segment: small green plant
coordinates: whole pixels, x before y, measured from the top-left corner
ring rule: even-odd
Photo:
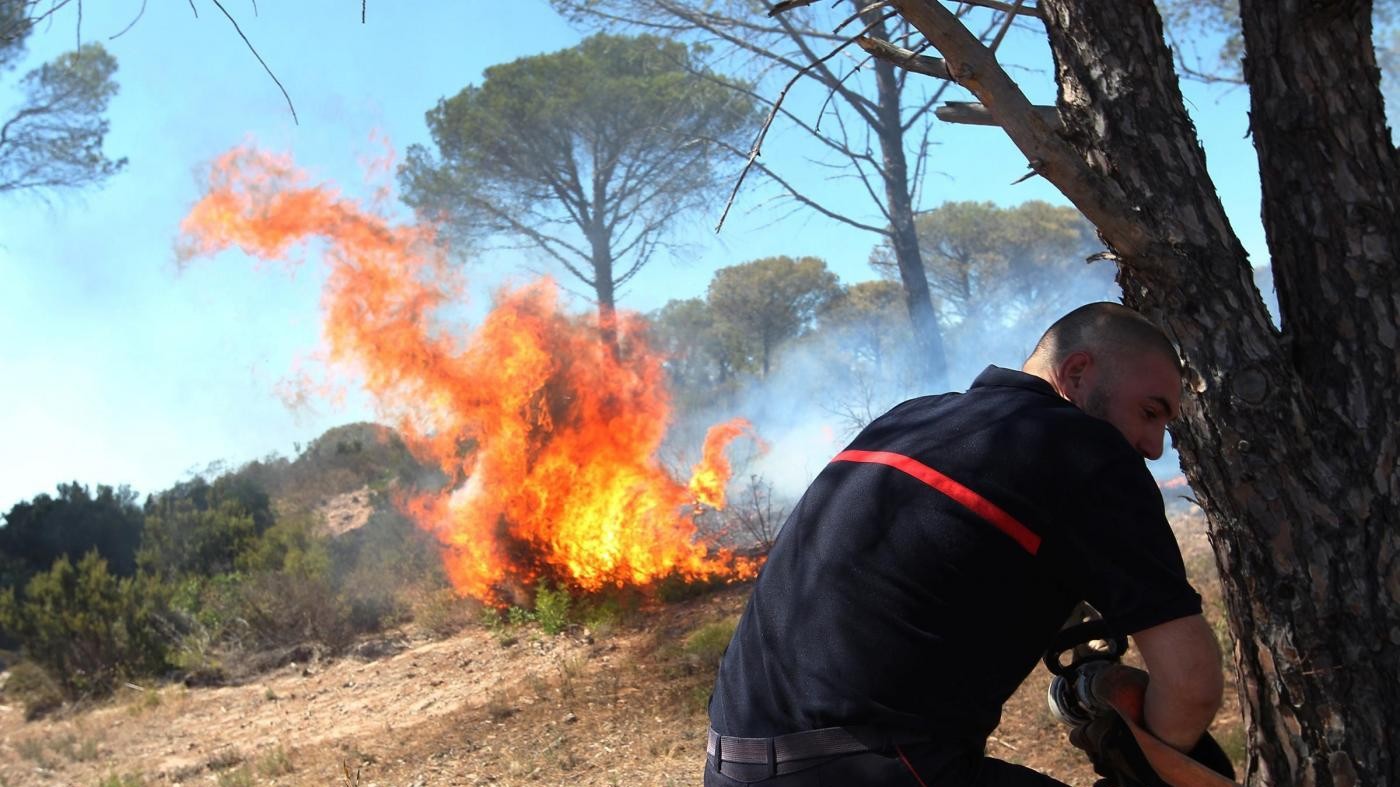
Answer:
[[[560,633],[569,625],[569,613],[572,599],[567,589],[561,585],[553,588],[544,580],[540,580],[536,590],[534,615],[544,632],[552,636]]]
[[[682,643],[682,652],[689,658],[700,664],[716,667],[728,646],[738,622],[737,615],[702,625],[688,634]]]
[[[522,607],[511,605],[506,612],[506,621],[510,626],[517,627],[526,625],[535,621],[536,617],[534,612],[528,609]]]
[[[687,707],[693,712],[700,713],[708,710],[709,701],[713,687],[711,683],[707,681],[705,683],[693,686],[689,690],[686,700]]]

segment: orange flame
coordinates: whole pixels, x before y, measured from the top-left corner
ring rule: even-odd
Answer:
[[[694,466],[689,484],[689,488],[699,503],[722,510],[726,504],[726,487],[732,475],[732,468],[724,450],[738,437],[746,432],[753,436],[752,426],[746,419],[736,418],[725,423],[712,426],[708,431],[704,442],[701,461]],[[759,441],[760,451],[765,446]]]
[[[596,318],[569,316],[559,310],[555,285],[546,279],[500,294],[492,312],[460,344],[434,317],[458,298],[462,286],[427,226],[394,224],[325,187],[310,186],[289,158],[238,147],[214,161],[208,191],[182,222],[181,260],[236,247],[261,260],[284,259],[291,244],[313,237],[324,238],[330,273],[324,294],[325,330],[331,362],[357,366],[368,390],[420,459],[433,461],[451,480],[448,490],[405,500],[403,509],[442,543],[446,569],[458,592],[495,603],[503,587],[548,576],[589,592],[611,585],[646,584],[672,574],[688,579],[751,576],[756,566],[697,540],[696,503],[721,507],[730,471],[723,449],[750,426],[740,419],[712,428],[689,485],[672,478],[655,458],[671,414],[661,357],[645,343],[640,317],[619,313],[615,325],[621,352],[607,350]]]

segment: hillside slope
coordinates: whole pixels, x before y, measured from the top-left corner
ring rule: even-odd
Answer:
[[[737,585],[682,603],[645,608],[609,631],[589,632],[578,626],[552,638],[533,626],[493,631],[476,625],[438,642],[406,630],[361,643],[345,658],[321,664],[312,653],[243,685],[212,688],[125,688],[114,703],[28,724],[17,706],[0,706],[0,786],[134,787],[138,785],[410,785],[417,787],[456,785],[698,785],[704,746],[704,704],[713,676],[715,646],[702,641],[740,613],[749,587]],[[1046,673],[1038,668],[1009,705],[988,754],[1037,767],[1073,785],[1091,785],[1094,777],[1045,708]],[[1218,620],[1218,592],[1206,560],[1199,517],[1178,518],[1184,551],[1207,600],[1208,614]],[[1229,748],[1238,748],[1239,720],[1232,689],[1216,731]]]

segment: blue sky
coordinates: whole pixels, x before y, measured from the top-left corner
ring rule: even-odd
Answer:
[[[229,253],[178,271],[172,249],[179,221],[199,195],[201,167],[217,154],[251,138],[269,149],[289,151],[316,179],[338,183],[348,194],[365,193],[360,163],[379,154],[370,133],[383,132],[397,149],[428,141],[422,115],[442,96],[454,94],[494,63],[569,46],[581,37],[540,0],[513,0],[505,14],[499,1],[369,3],[367,24],[360,23],[358,2],[319,0],[274,4],[225,3],[292,95],[301,123],[294,125],[282,96],[213,5],[197,1],[198,19],[185,2],[151,3],[130,33],[110,42],[142,5],[133,1],[84,5],[83,38],[103,41],[118,59],[121,90],[110,108],[109,155],[129,157],[128,169],[101,188],[44,202],[27,196],[0,195],[0,432],[6,444],[0,481],[0,512],[63,481],[132,485],[142,493],[156,491],[216,460],[236,464],[274,452],[287,453],[332,425],[374,416],[371,405],[351,390],[343,404],[289,408],[276,392],[319,347],[321,272],[312,259],[292,273]],[[622,293],[622,306],[649,311],[671,298],[701,295],[715,268],[771,254],[818,254],[848,283],[874,277],[865,263],[876,238],[804,211],[794,214],[762,207],[770,193],[753,178],[718,239],[710,231],[716,215],[698,215],[681,232],[689,247],[682,258],[659,258]],[[1253,150],[1245,136],[1247,98],[1243,90],[1185,86],[1222,198],[1256,263],[1266,259]],[[925,206],[949,199],[1065,201],[1039,180],[1010,186],[1025,170],[1024,159],[996,129],[940,126]],[[17,76],[74,44],[76,17],[66,10],[31,39],[29,58],[0,79],[0,114],[14,106]],[[495,252],[471,264],[475,304],[484,304],[492,287],[547,265],[521,256]],[[1024,35],[1009,42],[1005,57],[1042,70],[1017,72],[1035,101],[1054,99],[1042,43]],[[777,129],[769,139],[765,159],[785,174],[810,172],[804,157],[816,154],[799,133]],[[850,204],[850,183],[811,181],[813,188],[833,202]]]

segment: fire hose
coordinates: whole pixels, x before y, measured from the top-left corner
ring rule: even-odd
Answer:
[[[1094,787],[1228,787],[1235,784],[1233,767],[1229,759],[1207,732],[1193,750],[1184,754],[1161,741],[1144,728],[1143,703],[1148,682],[1147,672],[1121,664],[1121,658],[1127,650],[1127,638],[1110,633],[1100,620],[1068,626],[1057,635],[1043,658],[1053,677],[1046,696],[1052,715],[1070,727],[1070,743],[1085,751],[1101,779]],[[1072,654],[1067,666],[1061,659],[1065,653]]]

